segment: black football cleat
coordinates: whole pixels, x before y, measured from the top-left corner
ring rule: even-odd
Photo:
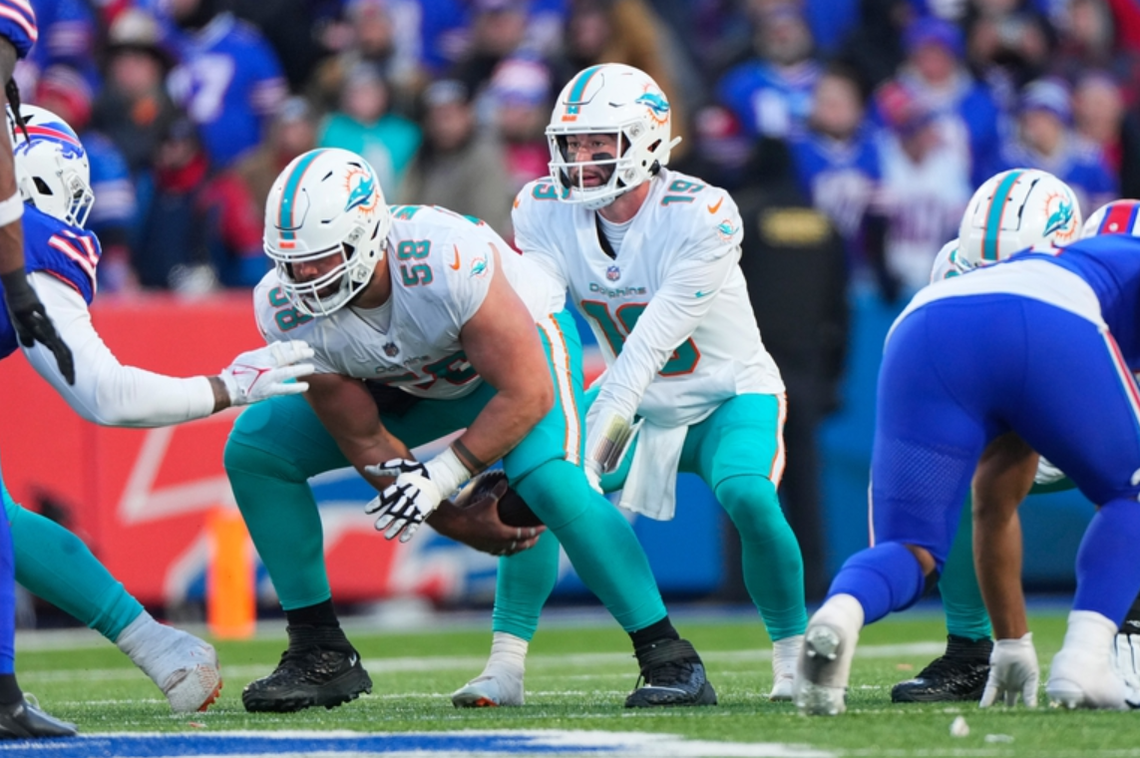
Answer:
[[[716,705],[717,698],[714,688],[707,680],[703,663],[691,644],[685,640],[664,640],[639,649],[636,653],[640,666],[640,675],[636,689],[627,697],[625,704],[626,708],[643,707]]]
[[[915,678],[895,684],[891,692],[891,702],[929,702],[980,701],[984,691],[990,668],[990,657],[993,647],[992,639],[984,638],[975,641],[949,634],[945,654],[931,662]]]
[[[243,690],[242,701],[246,710],[252,712],[292,712],[314,706],[323,706],[330,709],[357,698],[362,692],[371,693],[372,681],[360,662],[358,653],[354,650],[342,650],[290,644],[274,672],[268,676],[250,683]]]
[[[79,733],[74,724],[56,719],[23,698],[22,700],[16,703],[0,706],[0,739],[24,739],[74,737]]]

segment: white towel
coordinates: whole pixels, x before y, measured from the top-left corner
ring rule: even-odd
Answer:
[[[668,521],[674,517],[676,480],[681,455],[688,430],[687,426],[664,427],[655,425],[646,420],[639,432],[633,458],[620,500],[619,506],[660,521]]]

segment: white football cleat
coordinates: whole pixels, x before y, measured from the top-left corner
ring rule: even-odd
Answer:
[[[169,627],[162,627],[166,630],[163,651],[142,668],[161,690],[175,713],[187,713],[205,711],[218,697],[223,684],[217,653],[212,645],[183,631]]]
[[[1123,710],[1128,709],[1131,692],[1114,661],[1114,644],[1117,626],[1101,614],[1089,611],[1072,611],[1069,616],[1067,631],[1062,649],[1053,659],[1045,691],[1052,703],[1069,709],[1084,708],[1094,709]]]
[[[846,692],[853,658],[864,616],[862,607],[854,597],[843,593],[830,597],[809,622],[797,666],[793,698],[801,713],[805,715],[836,716],[846,711]]]
[[[493,671],[489,668],[451,695],[452,704],[457,708],[500,707],[520,706],[524,704],[523,672],[516,672],[500,667]]]

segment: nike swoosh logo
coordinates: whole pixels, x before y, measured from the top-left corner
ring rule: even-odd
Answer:
[[[349,667],[355,666],[358,660],[358,655],[352,654],[349,658]]]
[[[707,296],[712,293],[710,292],[698,291],[695,293],[695,297],[699,299]]]
[[[450,268],[457,271],[460,269],[460,259],[459,252],[457,246],[453,246],[454,252],[455,257],[453,262],[449,264]]]
[[[707,206],[707,209],[710,214],[716,214],[723,202],[724,198],[722,195],[715,204]]]

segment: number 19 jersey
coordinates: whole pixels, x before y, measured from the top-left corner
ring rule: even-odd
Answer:
[[[527,184],[516,198],[513,219],[518,247],[567,288],[598,339],[608,368],[602,386],[631,418],[635,412],[660,426],[690,425],[699,422],[726,400],[743,393],[778,394],[785,390],[777,367],[763,346],[740,267],[742,224],[736,205],[725,191],[683,174],[664,170],[652,180],[648,196],[628,228],[615,258],[603,249],[595,211],[558,201],[557,190],[548,179]]]

